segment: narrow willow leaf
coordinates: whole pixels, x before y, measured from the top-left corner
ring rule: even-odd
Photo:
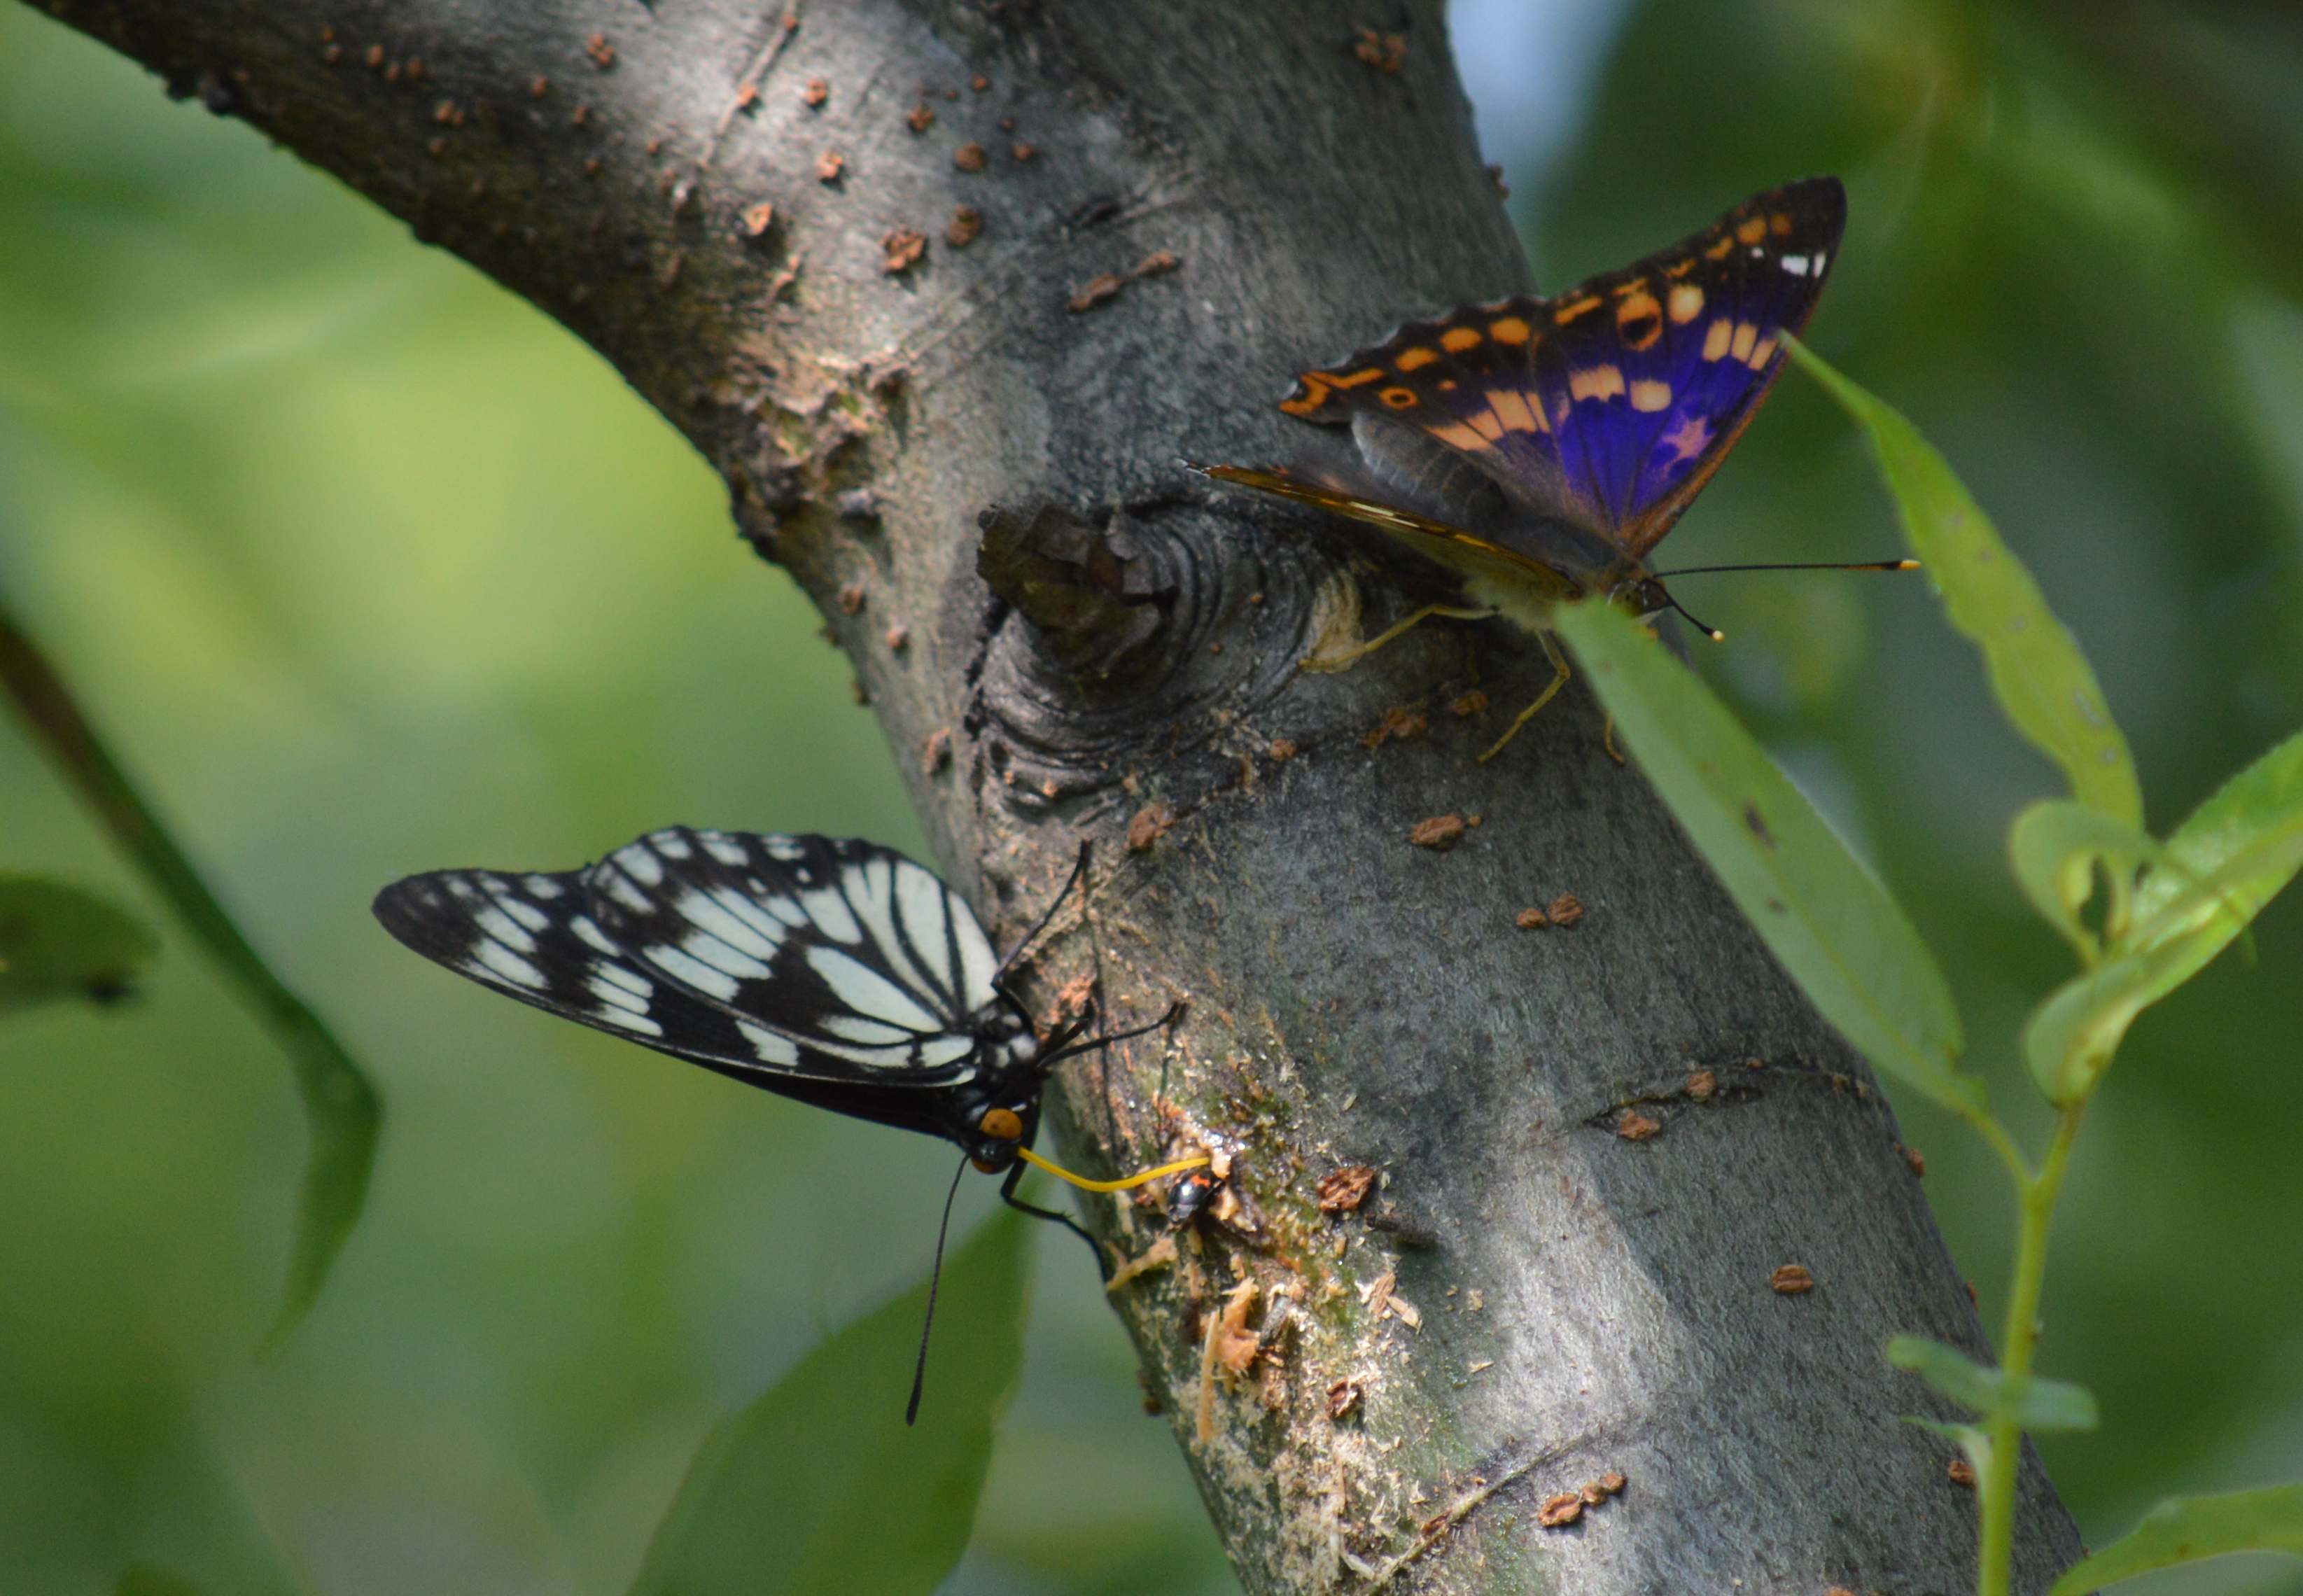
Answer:
[[[2012,1381],[2002,1370],[1984,1365],[1948,1345],[1923,1338],[1898,1336],[1888,1342],[1885,1355],[1891,1365],[1919,1376],[1931,1389],[1986,1419],[2012,1418],[2027,1431],[2062,1431],[2093,1430],[2100,1421],[2094,1395],[2076,1384],[2034,1376]]]
[[[157,954],[158,943],[152,933],[111,903],[75,887],[35,875],[0,872],[0,1015],[43,1003],[74,999],[103,1004],[128,995],[137,972]]]
[[[2011,826],[2008,843],[2011,866],[2020,886],[2035,908],[2072,944],[2085,962],[2093,963],[2102,955],[2100,942],[2081,916],[2096,887],[2096,867],[2100,866],[2118,898],[2105,916],[2108,924],[2120,925],[2128,920],[2129,887],[2141,864],[2164,856],[2162,846],[2138,830],[2072,800],[2044,800],[2026,807]]]
[[[2019,731],[2063,770],[2074,798],[2131,827],[2141,827],[2144,810],[2131,756],[2092,670],[2071,635],[2054,615],[2028,570],[2013,557],[1947,463],[1905,418],[1824,362],[1795,340],[1785,338],[1793,357],[1826,388],[1866,432],[1912,548],[1944,599],[1952,623],[1982,647],[1994,692]]]
[[[364,1205],[381,1119],[381,1102],[366,1076],[322,1021],[274,975],[105,746],[59,675],[0,601],[0,685],[97,820],[139,870],[183,931],[221,967],[289,1058],[306,1119],[308,1143],[283,1303],[266,1340],[266,1350],[276,1350],[308,1312]]]
[[[1561,606],[1555,622],[1638,756],[1641,767],[1772,952],[1826,1019],[1876,1064],[1957,1113],[1978,1112],[1986,1103],[1982,1084],[1953,1066],[1962,1047],[1960,1022],[1948,986],[1926,945],[1902,910],[1722,704],[1640,624],[1605,603]]]
[[[2303,869],[2303,732],[2286,739],[2219,790],[2167,840],[2163,865],[2152,870],[2137,892],[2133,927],[2109,960],[2051,993],[2025,1026],[2026,1059],[2042,1092],[2057,1104],[2073,1102],[2094,1089],[2137,1015],[2198,973]]]
[[[2079,1596],[2144,1574],[2237,1552],[2277,1551],[2303,1555],[2303,1483],[2212,1496],[2169,1499],[2155,1506],[2130,1534],[2096,1551],[2064,1573],[2051,1588],[2047,1596]]]
[[[834,1333],[743,1411],[721,1424],[701,1448],[649,1550],[632,1596],[810,1596],[836,1590],[882,1596],[929,1596],[958,1561],[967,1545],[998,1422],[1019,1379],[1032,1252],[1023,1217],[1003,1210],[949,1256],[942,1277],[919,1423],[907,1429],[903,1412],[928,1292],[925,1282]]]

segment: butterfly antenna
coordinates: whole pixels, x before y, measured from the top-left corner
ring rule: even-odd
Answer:
[[[1704,623],[1685,608],[1675,596],[1659,587],[1659,583],[1657,590],[1661,592],[1669,607],[1682,615],[1699,631],[1717,644],[1725,641],[1725,633]]]
[[[1905,558],[1862,562],[1806,562],[1730,564],[1688,568],[1650,573],[1658,578],[1680,577],[1685,575],[1749,571],[1793,571],[1814,570],[1910,572],[1922,568],[1919,560]]]
[[[1059,1038],[1059,1045],[1042,1056],[1039,1061],[1043,1069],[1065,1059],[1106,1047],[1114,1043],[1128,1040],[1161,1029],[1170,1024],[1184,1010],[1185,1005],[1181,1001],[1173,1003],[1157,1020],[1120,1032],[1103,1034],[1081,1042],[1072,1040],[1085,1025],[1085,1019],[1077,1022]]]
[[[953,1204],[962,1178],[969,1167],[969,1161],[963,1157],[948,1194],[940,1222],[919,1349],[906,1414],[907,1428],[915,1423],[923,1395],[925,1363],[940,1282],[941,1266]]]
[[[995,974],[992,984],[995,989],[1003,988],[1011,974],[1025,959],[1033,945],[1045,930],[1065,900],[1084,878],[1091,850],[1091,841],[1083,839],[1073,867],[1063,886],[1037,921],[1006,958]]]

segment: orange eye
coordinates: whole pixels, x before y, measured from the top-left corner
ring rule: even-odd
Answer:
[[[979,1123],[979,1132],[991,1138],[1002,1141],[1018,1141],[1025,1130],[1020,1118],[1012,1110],[1003,1108],[996,1108],[988,1111]]]

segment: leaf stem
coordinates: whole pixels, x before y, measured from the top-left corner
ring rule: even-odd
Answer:
[[[2038,1173],[2019,1175],[2020,1225],[2000,1349],[2000,1364],[2012,1386],[2029,1378],[2040,1331],[2039,1310],[2052,1220],[2086,1103],[2084,1098],[2063,1108]],[[2014,1415],[2004,1414],[1988,1416],[1984,1427],[1988,1445],[1978,1465],[1981,1503],[1978,1596],[2008,1596],[2012,1567],[2015,1484],[2020,1464],[2021,1429]]]

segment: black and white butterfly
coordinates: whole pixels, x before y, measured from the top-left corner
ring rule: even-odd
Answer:
[[[1092,1190],[1122,1189],[1184,1166],[1165,1167],[1116,1181],[1086,1181],[1032,1153],[1048,1072],[1064,1059],[1153,1028],[1084,1039],[1087,1017],[1043,1039],[1007,980],[1085,866],[1086,852],[1045,916],[1002,962],[969,908],[931,872],[895,851],[859,840],[672,828],[650,832],[583,869],[547,874],[450,869],[405,878],[384,889],[373,904],[378,921],[405,945],[463,975],[537,1007],[791,1099],[956,1143],[978,1170],[1008,1174],[1000,1194],[1014,1208],[1066,1226],[1102,1251],[1067,1216],[1022,1202],[1015,1192],[1028,1163]]]

